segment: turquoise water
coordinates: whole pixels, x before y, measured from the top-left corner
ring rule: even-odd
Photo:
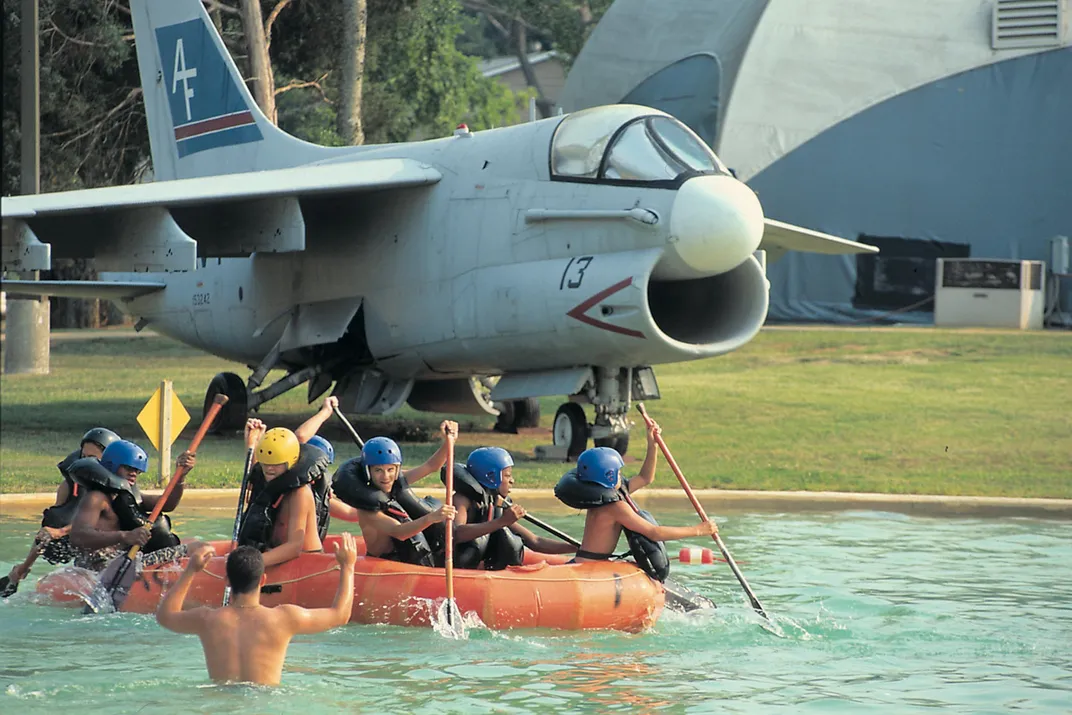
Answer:
[[[469,630],[467,641],[454,641],[422,629],[351,625],[325,634],[296,638],[290,647],[281,688],[270,690],[241,686],[213,686],[207,679],[197,638],[164,632],[151,617],[131,614],[85,617],[72,610],[35,604],[30,583],[0,607],[0,712],[13,713],[75,711],[79,713],[298,712],[438,713],[827,712],[1070,712],[1072,701],[1072,523],[1028,519],[935,519],[874,512],[846,512],[826,514],[741,514],[719,519],[721,532],[760,600],[786,634],[778,638],[762,628],[727,566],[674,565],[677,579],[719,601],[719,610],[699,616],[667,614],[647,633]],[[36,523],[0,516],[0,567],[5,571],[24,555]],[[222,510],[177,522],[180,534],[215,539],[229,537],[230,521]],[[581,519],[564,516],[546,520],[576,535]],[[664,523],[688,523],[689,514],[659,514]]]

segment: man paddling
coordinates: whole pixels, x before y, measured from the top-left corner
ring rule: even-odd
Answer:
[[[186,556],[187,548],[170,530],[170,519],[162,513],[154,524],[148,524],[147,520],[161,496],[143,495],[137,485],[137,479],[148,467],[148,456],[136,443],[120,439],[105,449],[99,462],[91,458],[77,460],[69,468],[71,476],[86,492],[72,523],[70,542],[77,551],[74,565],[94,571],[102,570],[110,560],[136,543],[146,556],[142,564],[149,565],[169,561]],[[184,481],[180,480],[164,504],[161,511],[170,512],[178,506],[184,491]],[[177,458],[176,469],[193,469],[197,459],[193,453],[185,451]]]
[[[441,468],[447,459],[447,440],[458,436],[458,424],[448,420],[439,425],[444,444],[423,464],[403,472],[401,451],[396,442],[386,437],[375,437],[365,442],[361,456],[343,464],[332,479],[336,498],[330,501],[331,515],[344,520],[358,522],[365,540],[368,556],[427,566],[435,565],[435,539],[429,540],[426,533],[432,527],[456,516],[456,508],[445,505],[435,508],[412,495],[410,485]]]
[[[661,432],[659,425],[653,421],[648,426],[646,457],[638,475],[626,480],[620,476],[624,461],[618,452],[608,447],[594,447],[580,454],[576,468],[567,472],[555,487],[555,495],[568,506],[586,511],[583,539],[574,561],[580,562],[612,559],[620,537],[625,532],[633,555],[639,566],[659,581],[664,581],[669,571],[669,563],[663,541],[718,534],[714,521],[706,521],[694,526],[661,526],[645,511],[636,506],[630,495],[653,482],[656,470],[658,450],[657,439]]]
[[[160,625],[174,632],[198,635],[201,641],[210,678],[218,682],[246,682],[264,685],[279,685],[287,648],[294,635],[319,633],[348,623],[351,613],[353,594],[353,569],[357,555],[355,541],[350,533],[343,533],[335,554],[340,567],[339,583],[332,607],[310,610],[290,603],[268,608],[260,604],[260,589],[266,582],[262,554],[254,548],[246,546],[236,548],[228,557],[226,566],[227,580],[232,590],[230,605],[218,608],[200,607],[183,611],[183,603],[195,577],[216,553],[209,544],[192,553],[180,579],[168,592],[157,610],[156,618]]]
[[[454,539],[457,546],[454,555],[454,565],[460,568],[478,568],[482,566],[489,570],[501,570],[508,566],[522,565],[525,548],[542,553],[562,554],[575,552],[577,547],[565,542],[536,535],[517,522],[526,515],[525,509],[518,504],[504,505],[510,494],[514,481],[512,474],[513,460],[508,451],[499,447],[480,447],[469,454],[464,474],[455,473],[455,493],[453,499],[457,512]]]
[[[79,449],[74,451],[56,466],[64,478],[57,489],[55,503],[44,510],[40,530],[35,536],[34,542],[26,559],[13,567],[8,575],[0,579],[0,597],[6,598],[16,592],[20,581],[29,574],[30,568],[39,556],[43,555],[47,561],[54,564],[65,563],[74,557],[76,551],[70,546],[69,536],[72,521],[79,507],[79,503],[83,493],[70,475],[69,469],[77,460],[90,457],[100,460],[105,449],[121,438],[114,431],[101,427],[95,427],[87,431],[82,437]]]

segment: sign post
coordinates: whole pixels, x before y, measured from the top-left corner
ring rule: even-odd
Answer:
[[[190,416],[173,390],[172,380],[163,380],[159,388],[154,392],[137,417],[138,422],[160,456],[159,485],[165,484],[171,473],[171,446],[189,421]]]

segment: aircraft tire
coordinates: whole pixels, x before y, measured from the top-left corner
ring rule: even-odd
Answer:
[[[606,438],[603,438],[594,440],[594,445],[598,447],[610,447],[618,451],[620,455],[625,456],[627,452],[629,443],[629,433]]]
[[[539,426],[540,414],[540,404],[538,398],[526,398],[514,401],[514,425],[515,429],[522,428],[531,428]]]
[[[567,451],[567,459],[576,459],[586,448],[588,436],[588,430],[586,418],[583,408],[579,404],[571,402],[562,404],[557,410],[553,424],[552,437],[554,446],[565,446]]]
[[[218,434],[223,432],[243,429],[246,420],[248,411],[248,397],[246,385],[240,377],[233,373],[219,373],[210,382],[206,393],[203,411],[203,415],[207,413],[217,394],[225,394],[228,398],[228,402],[221,410],[213,424],[211,431]]]
[[[498,409],[500,413],[493,427],[494,431],[502,433],[516,433],[514,401],[507,401],[503,402],[495,402],[494,406]]]

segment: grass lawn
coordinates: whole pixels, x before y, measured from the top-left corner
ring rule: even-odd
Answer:
[[[648,403],[649,412],[664,426],[664,436],[693,487],[1072,498],[1072,334],[904,328],[826,329],[767,328],[746,348],[725,357],[656,368],[663,399]],[[152,450],[135,419],[161,379],[170,378],[192,419],[173,449],[177,456],[198,425],[205,388],[215,372],[233,371],[245,378],[249,369],[209,356],[160,336],[122,336],[53,340],[50,376],[2,376],[0,383],[0,492],[50,491],[59,483],[55,464],[73,449],[86,428],[102,424]],[[533,446],[550,443],[550,423],[561,398],[545,398],[540,429],[517,435],[491,433],[492,418],[460,417],[459,460],[478,445],[500,445],[514,452],[518,486],[553,486],[566,465],[531,461]],[[199,451],[199,464],[187,481],[194,487],[238,486],[243,456],[241,435],[209,436]],[[406,409],[388,418],[358,417],[353,420],[362,436],[419,434],[443,418]],[[260,416],[271,426],[296,427],[313,411],[301,387],[263,406]],[[333,441],[340,460],[358,454],[346,432],[332,419],[320,433]],[[405,463],[413,465],[428,457],[438,444],[402,441]],[[636,471],[644,449],[643,432],[635,429],[626,472]],[[676,481],[663,463],[654,486],[676,486]]]

